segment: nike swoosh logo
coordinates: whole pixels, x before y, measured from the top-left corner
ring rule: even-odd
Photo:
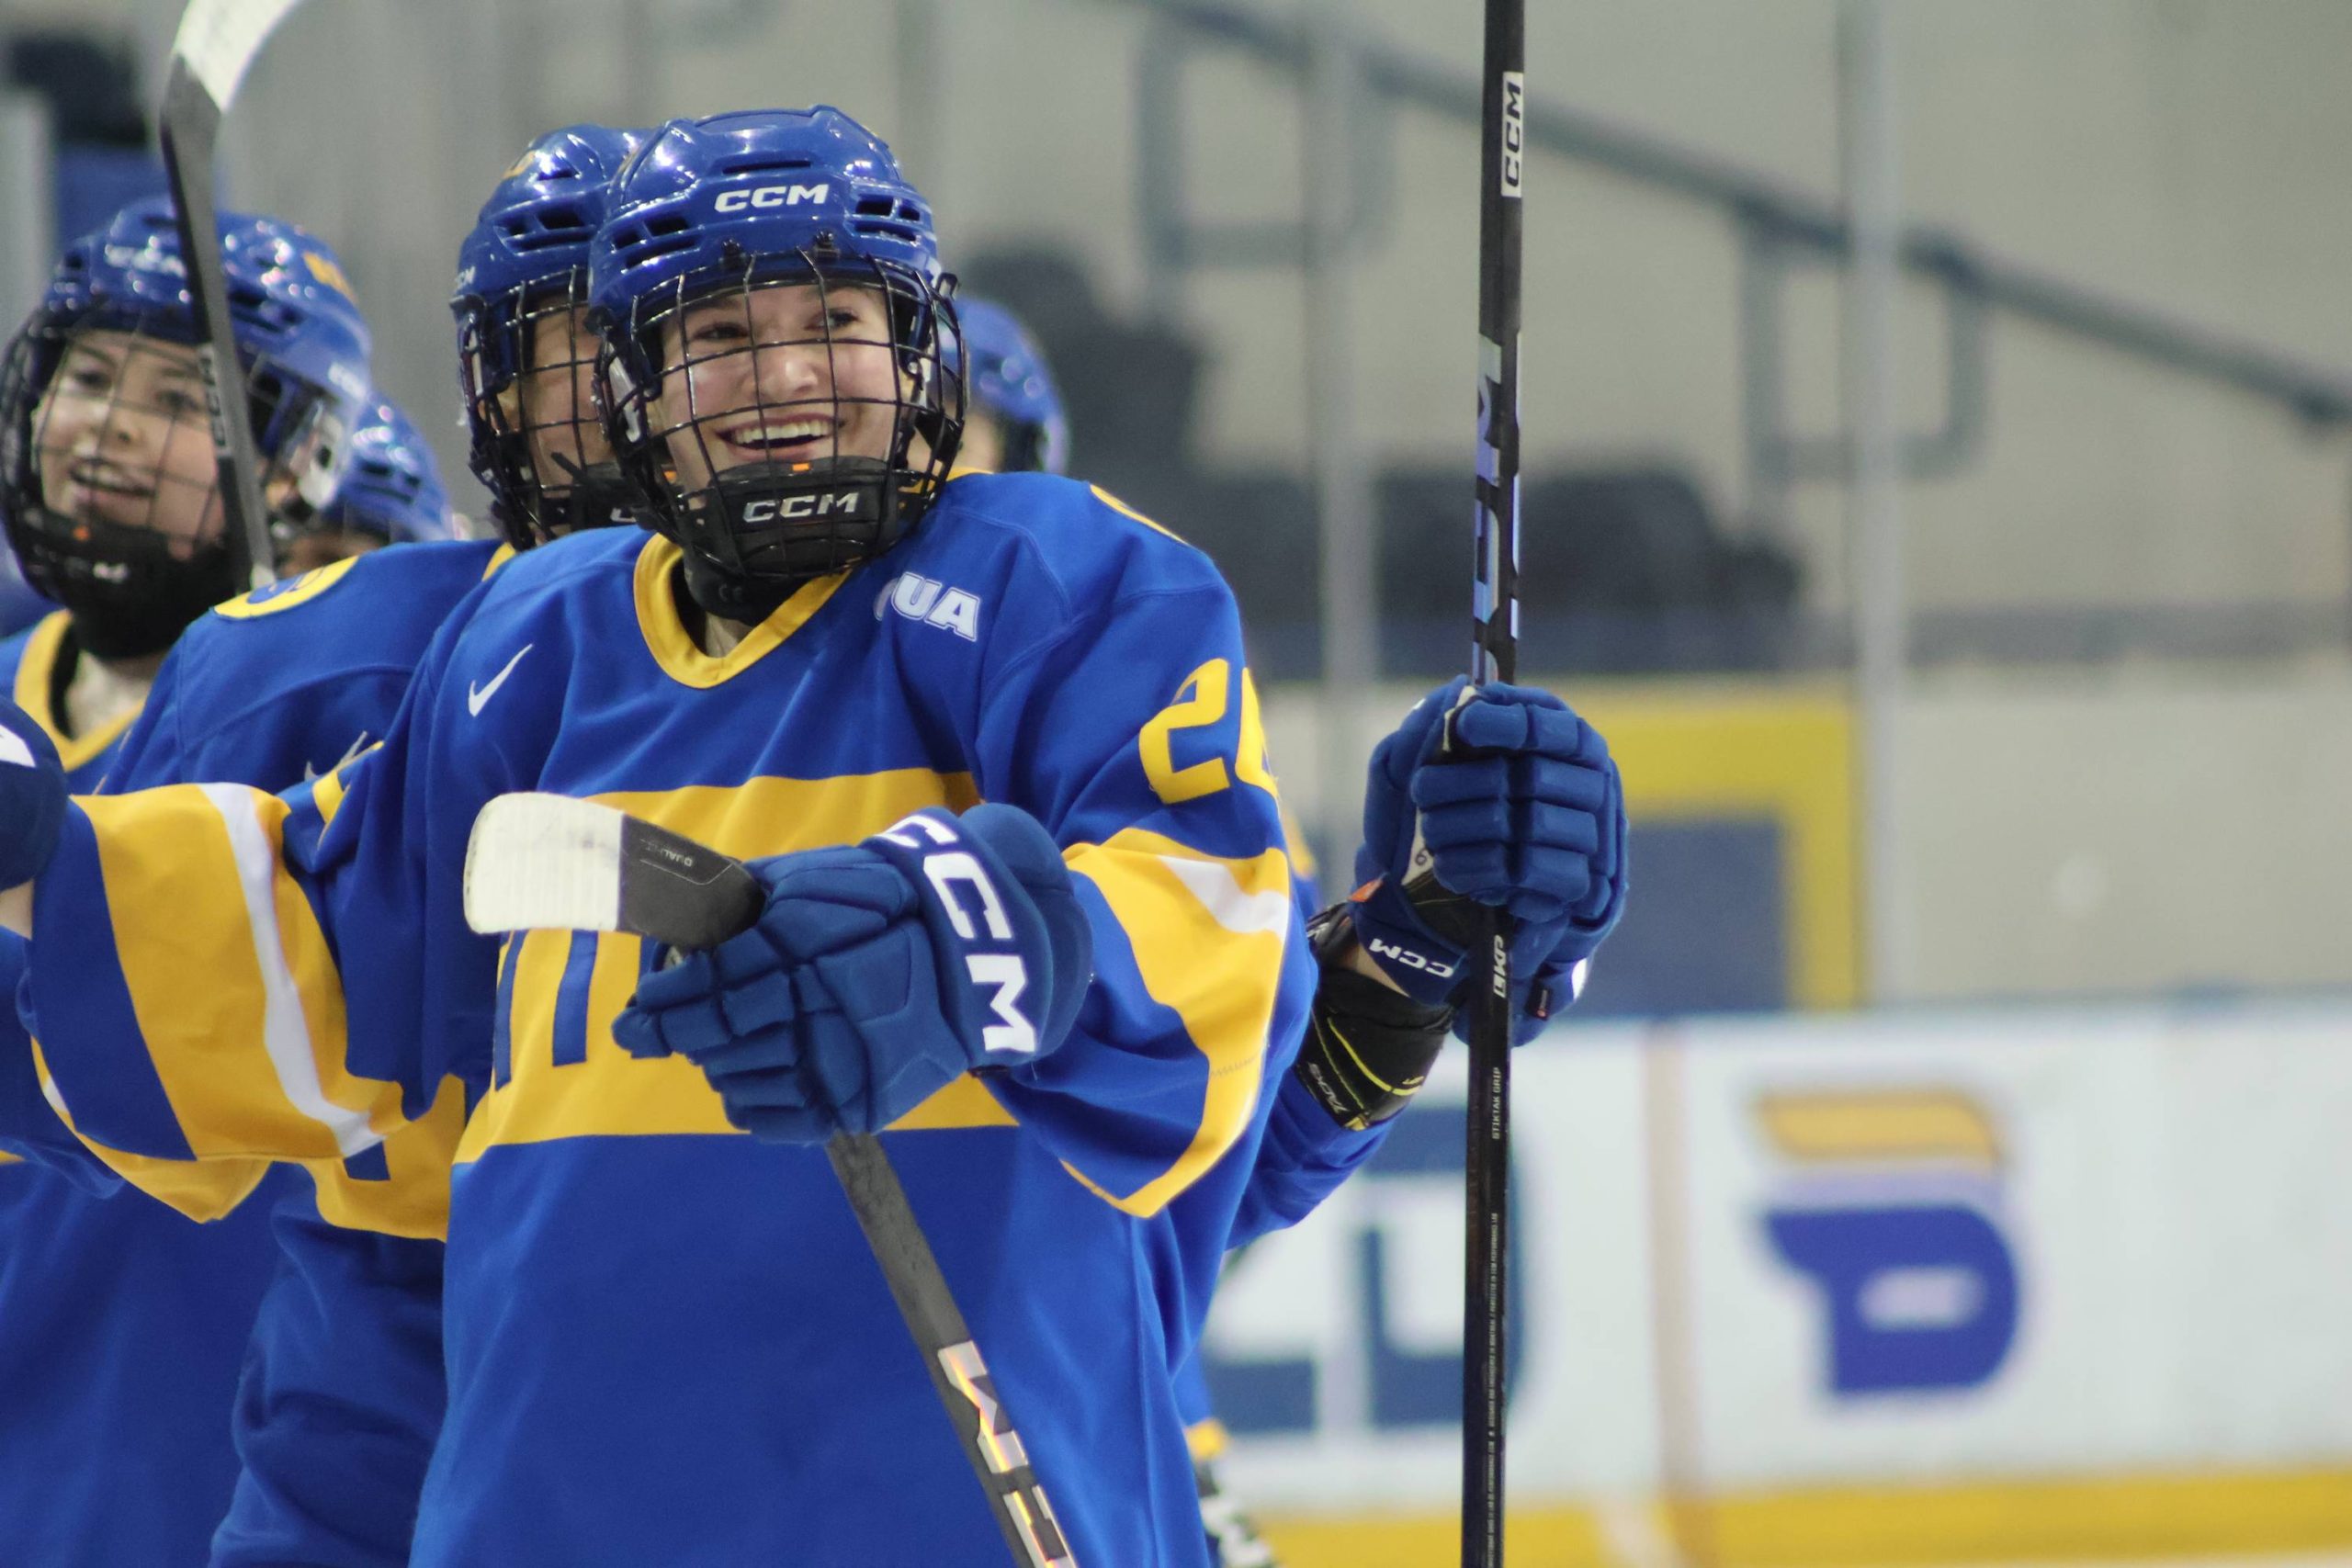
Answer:
[[[363,730],[343,755],[323,773],[329,775],[335,773],[358,757],[368,748],[368,731]],[[303,768],[304,782],[311,782],[322,776],[321,771],[315,770],[307,760]]]
[[[486,685],[477,688],[469,682],[468,690],[468,705],[469,715],[478,716],[488,702],[504,683],[523,657],[529,652],[534,645],[525,645]]]

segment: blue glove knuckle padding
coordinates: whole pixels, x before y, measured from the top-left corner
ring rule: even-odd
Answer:
[[[1410,994],[1426,1000],[1459,997],[1463,940],[1431,929],[1403,885],[1416,829],[1443,888],[1464,899],[1506,910],[1515,921],[1512,962],[1522,977],[1556,956],[1570,964],[1598,946],[1622,902],[1623,788],[1602,737],[1551,693],[1496,683],[1464,700],[1467,681],[1458,678],[1424,699],[1374,751],[1357,879],[1378,886],[1357,909],[1359,931],[1387,944],[1373,954]],[[1455,967],[1453,976],[1395,954],[1397,944]]]
[[[818,1142],[839,1131],[876,1132],[967,1069],[989,1064],[989,1032],[1013,1005],[1025,1010],[1038,1055],[1057,1045],[1075,1021],[1091,972],[1091,931],[1054,840],[1025,812],[984,805],[961,818],[924,813],[949,830],[910,825],[861,843],[750,863],[769,894],[758,924],[710,951],[647,975],[614,1029],[616,1040],[647,1055],[671,1049],[696,1062],[722,1100],[729,1122],[768,1141]],[[967,975],[967,948],[1001,948],[1023,977],[1021,990],[990,998]]]

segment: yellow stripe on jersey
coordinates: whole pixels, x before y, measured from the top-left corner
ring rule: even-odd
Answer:
[[[362,557],[353,556],[307,572],[287,581],[270,585],[215,606],[212,613],[230,619],[250,619],[269,615],[304,604],[332,590],[354,567]]]
[[[63,770],[70,774],[96,758],[134,723],[140,709],[135,705],[84,736],[75,737],[66,734],[62,715],[54,710],[51,701],[54,674],[70,625],[70,614],[60,609],[42,618],[29,636],[18,664],[12,700],[40,725],[57,749]]]
[[[1137,511],[1101,486],[1090,484],[1089,489],[1096,499],[1117,513],[1181,543],[1190,544],[1172,530]]]
[[[485,1096],[465,1131],[458,1158],[470,1162],[490,1147],[588,1136],[735,1134],[702,1071],[681,1058],[632,1059],[612,1041],[611,1023],[634,992],[641,961],[640,939],[613,932],[598,935],[589,975],[585,1041],[566,1043],[575,1059],[555,1066],[558,994],[571,952],[571,933],[540,931],[517,938],[509,1029],[510,1078]],[[856,841],[929,805],[963,810],[978,801],[969,775],[896,770],[814,781],[761,777],[740,786],[695,786],[663,792],[611,792],[593,797],[741,859]],[[894,1131],[1013,1124],[1013,1118],[974,1079],[948,1085],[892,1125]]]
[[[256,1158],[195,1161],[161,1159],[117,1151],[83,1136],[82,1142],[96,1156],[131,1185],[191,1219],[201,1222],[219,1220],[235,1210],[267,1176],[270,1161]],[[36,1071],[43,1092],[56,1114],[80,1138],[69,1109],[56,1091],[37,1040],[32,1048]]]
[[[317,777],[312,786],[311,798],[322,828],[332,823],[342,805],[347,790],[344,773],[358,760],[380,749],[382,743],[379,741],[369,745],[354,756],[348,758],[329,773]]]
[[[300,1158],[337,1158],[368,1147],[399,1118],[398,1087],[354,1077],[346,1069],[342,991],[330,951],[307,901],[277,868],[280,834],[288,808],[275,798],[232,786],[176,785],[124,797],[84,797],[79,803],[97,828],[98,855],[109,905],[141,917],[118,920],[115,941],[133,1008],[159,1080],[199,1158],[283,1153]]]
[[[481,581],[486,581],[516,558],[518,553],[514,547],[511,543],[500,545],[488,560],[481,575]]]
[[[638,559],[633,583],[638,618],[649,649],[662,670],[682,684],[700,689],[713,688],[754,664],[804,626],[847,580],[847,572],[815,579],[800,586],[775,610],[723,656],[714,657],[704,650],[681,620],[672,581],[684,556],[678,545],[656,535],[649,538]]]
[[[1188,1148],[1166,1172],[1129,1194],[1106,1192],[1080,1170],[1072,1174],[1125,1213],[1151,1216],[1216,1163],[1247,1126],[1255,1107],[1294,906],[1289,862],[1279,848],[1245,861],[1209,857],[1170,838],[1128,828],[1100,845],[1077,845],[1065,853],[1070,869],[1095,883],[1125,932],[1148,995],[1177,1014],[1208,1067],[1200,1122]]]
[[[316,1183],[318,1210],[329,1222],[345,1228],[414,1239],[447,1240],[451,1164],[466,1124],[466,1101],[463,1083],[454,1077],[445,1078],[436,1099],[424,1116],[392,1132],[382,1143],[388,1176],[375,1179],[355,1178],[342,1161],[311,1161],[303,1166]]]

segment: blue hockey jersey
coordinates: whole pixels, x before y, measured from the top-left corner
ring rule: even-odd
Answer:
[[[438,1242],[348,1233],[319,1219],[320,1192],[291,1170],[269,1176],[258,1161],[135,1168],[140,1180],[214,1223],[200,1230],[140,1195],[104,1202],[46,1171],[32,1171],[10,1214],[7,1268],[0,1279],[0,1356],[22,1348],[39,1359],[47,1382],[8,1401],[0,1429],[26,1445],[0,1463],[0,1545],[6,1562],[202,1562],[226,1512],[239,1544],[215,1562],[404,1562],[416,1486],[388,1472],[401,1462],[420,1475],[440,1413],[438,1336],[419,1339],[400,1303],[379,1316],[346,1310],[330,1325],[313,1316],[325,1283],[374,1270],[438,1296]],[[194,624],[173,649],[138,719],[82,761],[76,784],[117,792],[198,778],[282,788],[333,768],[385,731],[430,633],[486,572],[493,545],[408,547],[353,559],[225,604]],[[434,1135],[453,1145],[461,1105],[454,1103],[413,1133],[351,1165],[320,1171],[329,1209],[351,1223],[438,1231],[446,1206],[446,1169],[423,1194],[392,1191],[390,1154]],[[341,1483],[311,1458],[304,1403],[326,1406],[346,1433],[363,1436],[369,1488]],[[36,639],[20,694],[50,690],[33,672],[54,654]],[[389,1518],[365,1511],[376,1496],[398,1500]],[[312,1519],[331,1512],[335,1532],[322,1537]]]
[[[201,1563],[237,1473],[228,1419],[254,1307],[273,1262],[265,1204],[202,1229],[138,1192],[102,1200],[88,1171],[78,1181],[51,1168],[0,1154],[0,1562],[98,1568],[134,1562]],[[50,732],[76,790],[96,789],[134,716],[128,714],[87,735],[66,736],[57,702],[70,657],[70,617],[60,610],[0,645],[0,676],[14,701]],[[21,1027],[11,1007],[0,1026],[16,1071],[25,1065]],[[219,1187],[242,1199],[263,1174],[257,1168],[220,1173]],[[23,948],[10,938],[0,975],[22,963]]]
[[[921,807],[998,800],[1031,810],[1061,842],[1095,929],[1096,976],[1070,1041],[1042,1063],[941,1090],[885,1139],[1083,1562],[1199,1563],[1204,1547],[1170,1371],[1190,1349],[1271,1100],[1264,1091],[1295,1049],[1313,981],[1232,599],[1204,557],[1081,484],[1030,474],[958,479],[909,540],[859,570],[808,584],[723,658],[703,653],[680,617],[675,546],[646,536],[589,536],[517,559],[436,640],[383,748],[286,799],[192,786],[81,803],[37,895],[30,1015],[64,1100],[84,1130],[114,1147],[161,1157],[352,1156],[428,1102],[449,1072],[481,1097],[456,1161],[445,1292],[449,1413],[425,1487],[416,1562],[991,1562],[1001,1544],[820,1150],[765,1147],[734,1133],[690,1063],[628,1058],[608,1034],[643,962],[634,938],[535,932],[502,944],[464,930],[458,878],[472,818],[494,794],[532,787],[605,800],[742,856],[854,840]],[[153,1000],[195,992],[211,1001],[190,1019]]]
[[[311,1162],[308,1180],[273,1179],[273,1203],[254,1202],[238,1224],[266,1223],[277,1245],[247,1314],[251,1334],[232,1404],[219,1423],[239,1462],[233,1494],[214,1509],[214,1567],[330,1562],[341,1568],[396,1568],[407,1561],[422,1477],[439,1427],[444,1396],[438,1318],[449,1155],[462,1122],[463,1088],[452,1084],[435,1115],[349,1160]],[[196,781],[234,782],[275,790],[333,773],[386,735],[416,664],[439,625],[512,551],[490,542],[408,545],[363,555],[223,604],[188,628],[166,662],[146,712],[125,738],[107,793]],[[183,1167],[183,1172],[217,1171],[233,1180],[234,1163]]]

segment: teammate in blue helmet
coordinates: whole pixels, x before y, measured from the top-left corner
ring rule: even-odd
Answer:
[[[206,777],[281,789],[313,770],[328,772],[389,732],[410,672],[444,621],[463,618],[462,595],[532,548],[575,529],[636,522],[621,500],[590,377],[597,342],[582,326],[587,243],[605,210],[607,183],[642,138],[639,131],[574,124],[537,136],[502,176],[461,244],[452,299],[473,470],[488,489],[503,545],[485,538],[384,551],[198,622],[186,639],[175,745],[137,730],[127,739],[120,784],[127,789]],[[216,1568],[331,1562],[358,1568],[408,1563],[425,1474],[443,1422],[443,1244],[432,1215],[447,1213],[455,1119],[431,1117],[393,1135],[382,1172],[311,1166],[318,1189],[281,1201],[273,1218],[280,1269],[255,1317],[232,1426],[243,1472],[211,1551]]]
[[[970,299],[959,302],[957,313],[970,367],[967,377],[968,409],[958,460],[964,467],[990,471],[1038,471],[1059,474],[1068,472],[1069,424],[1062,400],[1042,351],[1025,327],[1009,310],[989,299]]]
[[[597,341],[584,325],[589,244],[605,218],[609,183],[644,139],[643,131],[582,124],[563,128],[537,139],[494,189],[461,245],[451,306],[458,325],[460,374],[471,437],[470,467],[492,496],[492,515],[510,542],[520,549],[578,527],[635,521],[592,388]]]
[[[801,115],[750,113],[671,122],[622,175],[591,266],[591,311],[607,344],[605,393],[624,473],[649,504],[651,522],[684,547],[687,590],[703,614],[744,625],[761,620],[804,581],[854,566],[888,548],[920,520],[949,474],[966,419],[951,276],[940,265],[926,200],[904,180],[888,149],[839,110],[823,106]]]
[[[69,247],[0,370],[0,510],[28,581],[72,615],[74,648],[102,660],[154,658],[205,608],[240,591],[215,486],[214,460],[184,266],[168,201],[154,197],[129,205],[102,231]],[[369,336],[334,253],[313,236],[275,219],[222,214],[222,251],[268,505],[298,519],[329,499],[368,391]]]
[[[92,792],[116,773],[136,718],[169,711],[166,652],[209,605],[244,588],[230,568],[181,253],[168,206],[145,200],[69,248],[0,369],[0,494],[11,543],[33,581],[63,607],[0,647],[0,690],[33,716],[76,791]],[[74,1176],[0,1159],[0,1562],[64,1564],[198,1562],[230,1498],[238,1468],[228,1440],[229,1409],[272,1256],[267,1198],[201,1229],[141,1196],[102,1201]],[[220,220],[233,322],[272,510],[296,516],[327,498],[368,384],[368,333],[325,245],[279,220],[228,214]],[[0,994],[13,998],[25,948],[0,942]],[[0,1049],[28,1052],[14,1008],[0,1010]],[[288,1183],[272,1176],[258,1190],[274,1195]]]
[[[351,439],[349,461],[333,498],[306,526],[289,527],[280,552],[280,571],[288,576],[322,567],[350,556],[392,544],[456,539],[460,535],[431,446],[406,414],[389,401],[379,401]]]

